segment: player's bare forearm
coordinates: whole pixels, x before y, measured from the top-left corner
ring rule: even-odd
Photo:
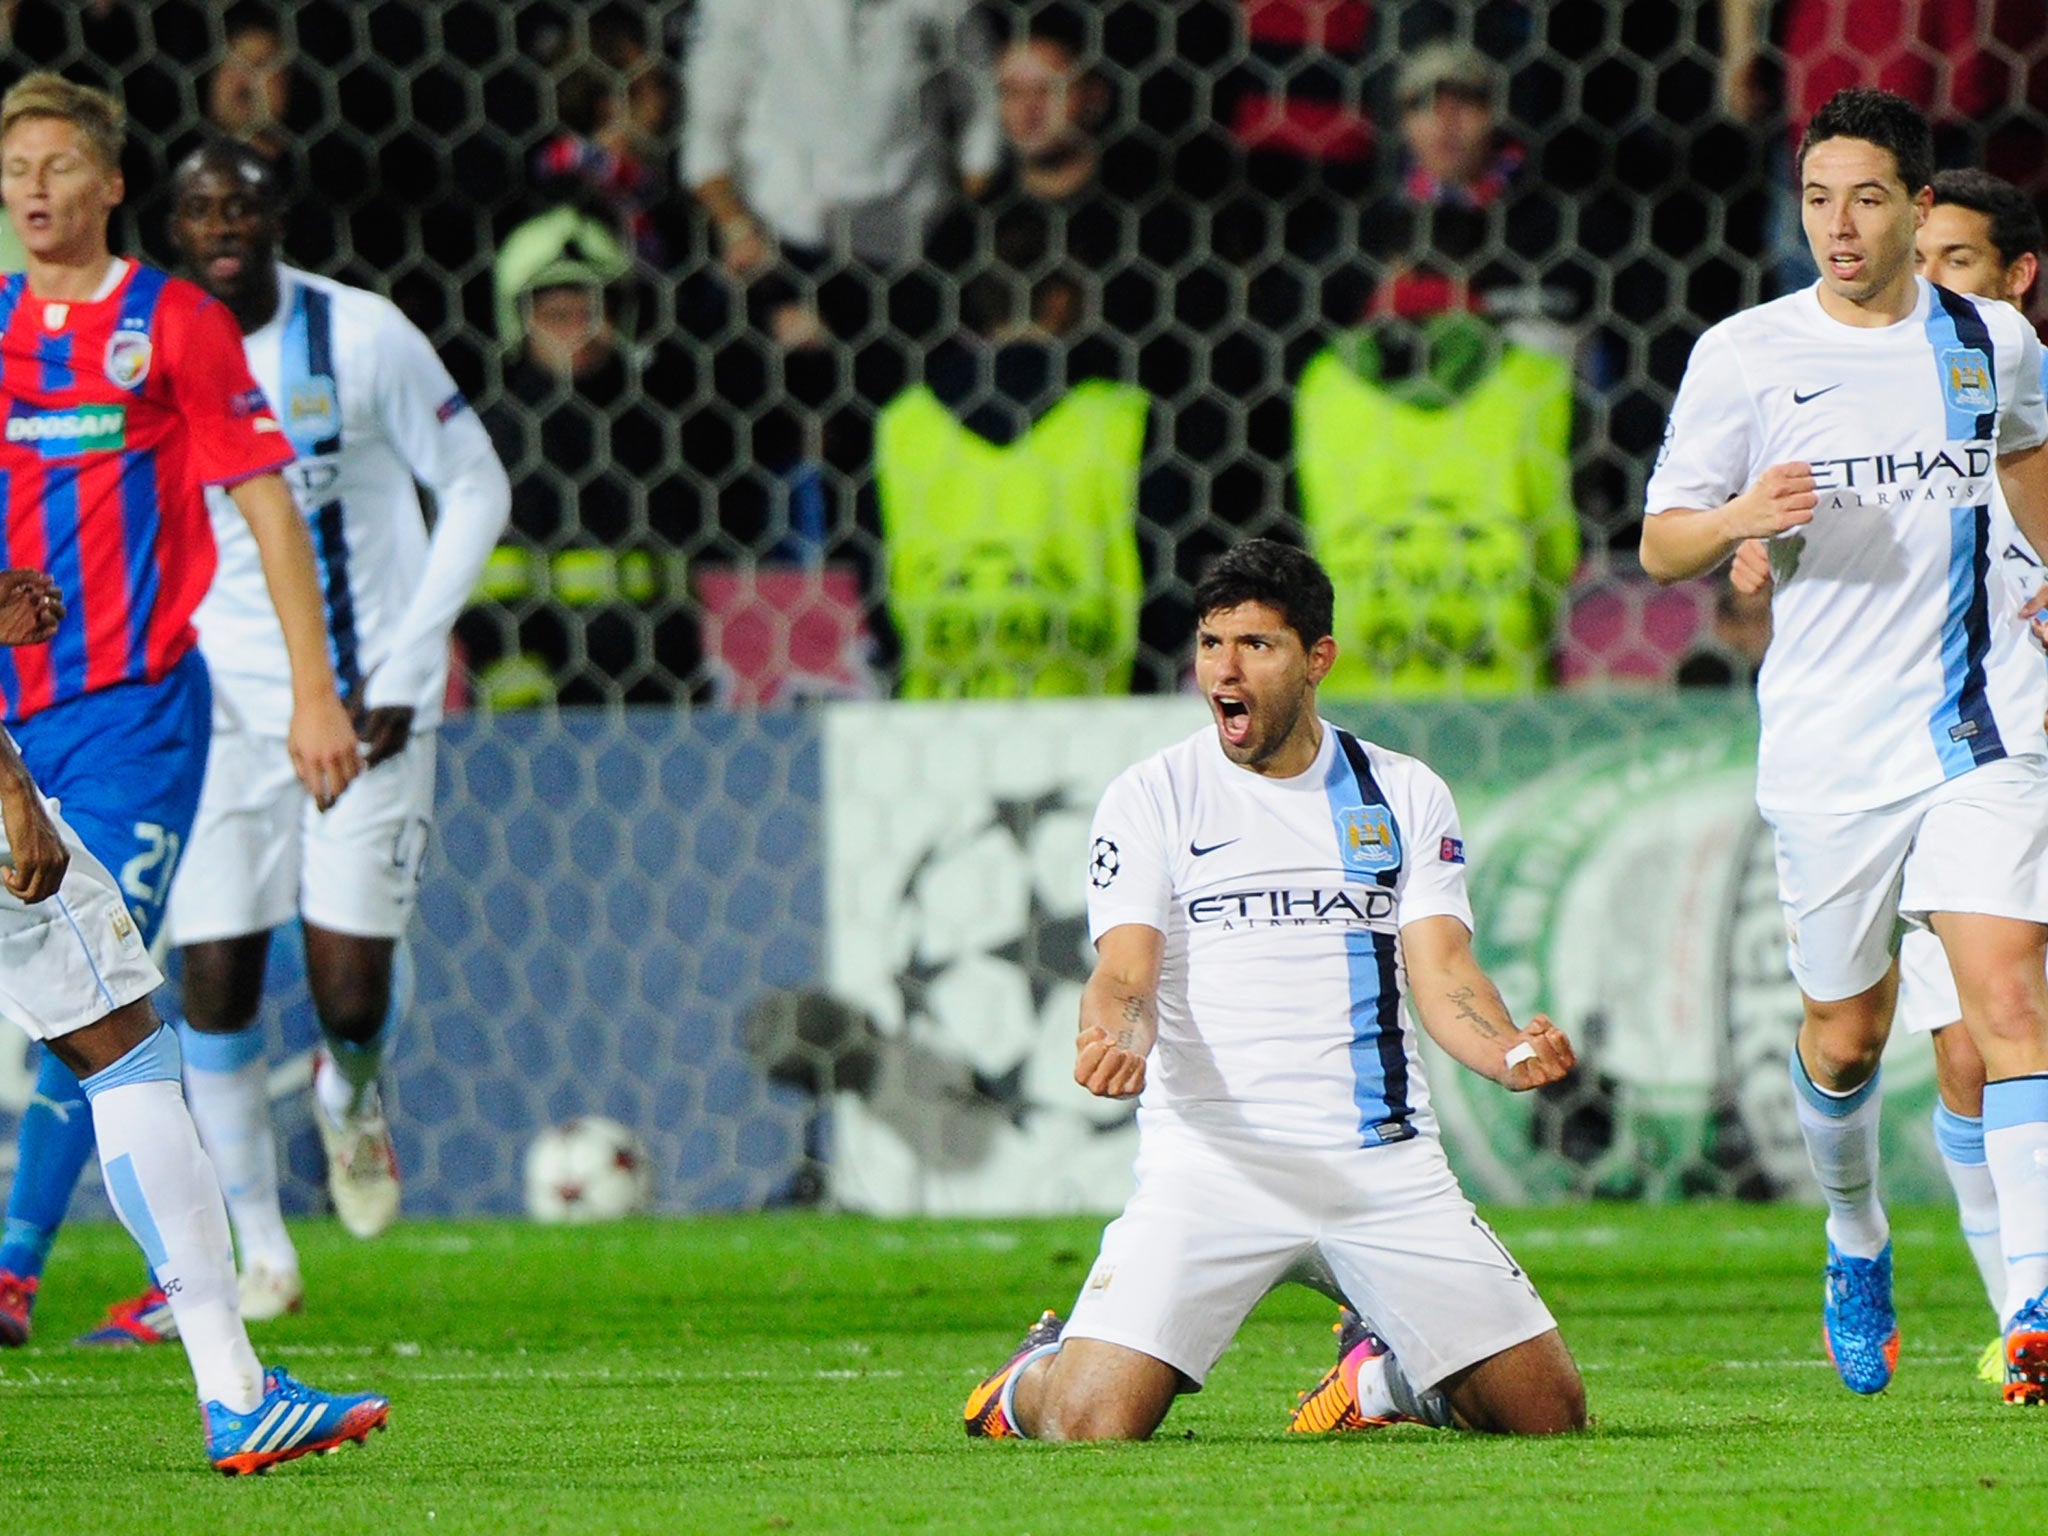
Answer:
[[[269,594],[279,618],[291,674],[294,706],[288,739],[290,755],[300,779],[324,810],[362,769],[354,727],[336,691],[334,675],[327,656],[326,617],[310,538],[296,504],[280,474],[258,475],[233,486],[229,492],[249,526],[259,554]]]
[[[1723,509],[1672,509],[1644,519],[1639,548],[1640,559],[1646,573],[1660,583],[1671,583],[1704,575],[1727,558],[1735,543],[1723,529]]]
[[[1639,555],[1646,573],[1660,583],[1669,584],[1703,575],[1721,565],[1745,539],[1766,539],[1811,521],[1818,499],[1815,481],[1808,464],[1791,462],[1768,467],[1749,488],[1720,507],[1703,509],[1664,509],[1644,519]]]
[[[1536,1014],[1526,1028],[1517,1027],[1500,994],[1471,951],[1469,930],[1456,918],[1438,915],[1405,925],[1401,935],[1413,1009],[1431,1038],[1449,1055],[1473,1072],[1517,1091],[1542,1086],[1566,1076],[1576,1061],[1568,1038],[1546,1017]]]
[[[324,607],[310,535],[282,476],[266,473],[237,483],[229,493],[247,522],[257,546],[270,598],[279,618],[288,657],[295,700],[302,701],[335,692],[335,680],[327,655]]]
[[[1142,1060],[1157,1038],[1157,995],[1149,989],[1096,972],[1085,988],[1080,1013],[1080,1039],[1085,1042],[1091,1039],[1100,1040],[1116,1050]]]
[[[38,789],[6,732],[0,732],[0,824],[4,824],[8,845],[8,866],[0,880],[23,903],[35,904],[57,893],[68,866],[68,852],[44,804]]]
[[[2001,457],[1998,461],[1998,476],[2009,507],[2021,533],[2036,552],[2048,550],[2048,444]]]
[[[1097,1097],[1129,1098],[1144,1089],[1146,1058],[1157,1037],[1157,992],[1164,936],[1143,925],[1121,925],[1108,931],[1098,943],[1098,962],[1083,992],[1074,1079]]]

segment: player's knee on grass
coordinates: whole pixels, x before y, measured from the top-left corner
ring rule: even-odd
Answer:
[[[1093,1340],[1069,1340],[1057,1354],[1031,1369],[1019,1383],[1014,1404],[1028,1434],[1034,1438],[1062,1442],[1148,1439],[1163,1420],[1182,1384],[1178,1371],[1143,1353]]]
[[[1534,1436],[1567,1433],[1585,1428],[1588,1419],[1583,1378],[1559,1334],[1554,1330],[1484,1360],[1444,1387],[1460,1425],[1481,1432]]]

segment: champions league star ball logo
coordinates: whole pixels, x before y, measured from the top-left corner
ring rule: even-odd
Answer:
[[[1019,1127],[1052,1105],[1085,1115],[1102,1130],[1125,1126],[1133,1113],[1130,1104],[1076,1096],[1071,1080],[1079,999],[1093,963],[1080,868],[1099,886],[1115,874],[1119,855],[1106,838],[1089,843],[1090,808],[1073,802],[1062,789],[1031,798],[996,799],[956,820],[912,864],[900,892],[896,985],[906,1040],[967,1061],[976,1097]]]

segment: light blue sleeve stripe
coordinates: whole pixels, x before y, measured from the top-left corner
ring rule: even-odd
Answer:
[[[161,1271],[167,1263],[167,1249],[143,1194],[130,1155],[122,1154],[106,1162],[104,1170],[108,1192],[130,1231],[142,1248],[153,1271]]]
[[[118,1006],[100,971],[91,947],[87,941],[75,915],[60,892],[52,899],[76,937],[87,966],[92,974],[94,982],[110,1013]]]

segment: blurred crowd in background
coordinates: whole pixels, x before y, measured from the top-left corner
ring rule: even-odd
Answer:
[[[167,169],[206,132],[233,134],[277,161],[293,189],[286,259],[387,293],[431,336],[488,425],[515,483],[513,526],[459,631],[471,697],[497,708],[605,702],[769,704],[816,696],[990,697],[1174,690],[1183,684],[1202,562],[1253,532],[1309,543],[1337,579],[1340,697],[1494,696],[1568,685],[1748,684],[1769,634],[1767,605],[1723,589],[1655,593],[1634,570],[1639,499],[1692,339],[1732,310],[1814,280],[1792,192],[1791,147],[1817,104],[1848,83],[1895,88],[1930,112],[1944,166],[1978,165],[2048,193],[2048,7],[2037,0],[706,0],[207,5],[188,0],[0,0],[6,78],[49,63],[118,91],[130,107],[128,246],[161,261]]]

